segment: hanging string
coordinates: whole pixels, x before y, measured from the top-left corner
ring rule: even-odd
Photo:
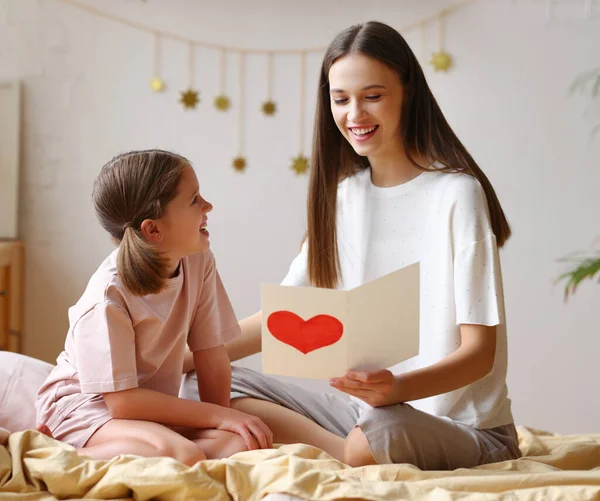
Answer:
[[[305,174],[308,169],[308,158],[304,155],[305,139],[304,128],[305,130],[305,117],[306,99],[305,95],[306,81],[306,52],[301,52],[299,59],[299,123],[298,127],[299,135],[299,152],[298,156],[293,158],[291,167],[298,175]]]
[[[244,142],[244,112],[245,108],[244,101],[245,59],[245,51],[238,51],[238,81],[237,96],[238,114],[237,118],[238,123],[237,138],[238,143],[237,146],[237,155],[233,160],[232,165],[235,170],[240,173],[246,170],[247,164],[245,157],[243,156]]]
[[[238,94],[237,98],[238,104],[238,143],[237,148],[239,156],[242,156],[244,143],[244,89],[245,67],[245,53],[242,51],[238,51]]]
[[[200,101],[198,91],[194,89],[195,73],[195,69],[194,65],[195,61],[194,55],[194,44],[190,42],[188,49],[188,75],[189,85],[188,89],[181,92],[180,103],[187,109],[192,109],[196,108]]]
[[[194,44],[190,42],[188,50],[188,63],[189,81],[189,85],[190,89],[194,89],[194,75],[195,71],[194,64]]]
[[[154,49],[153,72],[154,77],[160,77],[161,75],[160,67],[161,53],[160,34],[154,32]]]
[[[299,49],[249,49],[238,47],[212,43],[188,38],[175,33],[165,31],[150,27],[104,11],[89,4],[85,4],[79,0],[56,0],[56,1],[70,5],[86,12],[130,27],[138,30],[150,33],[158,33],[161,37],[181,42],[185,44],[191,44],[208,49],[217,50],[224,50],[228,52],[238,52],[242,50],[248,54],[287,54],[315,53],[325,52],[326,46]],[[439,16],[439,12],[431,15],[399,28],[398,31],[403,32],[408,32],[424,24],[428,24]],[[476,0],[459,0],[454,4],[445,8],[442,12],[448,14]]]
[[[225,95],[226,91],[225,86],[226,88],[227,75],[226,54],[225,50],[221,48],[220,53],[219,61],[220,67],[220,79],[219,86],[221,95]]]
[[[267,116],[272,116],[276,113],[277,109],[276,103],[272,100],[273,86],[273,60],[274,56],[271,52],[267,54],[267,99],[262,104],[262,112]]]
[[[161,50],[160,36],[158,33],[154,33],[153,56],[153,70],[152,77],[150,82],[150,86],[153,92],[162,92],[164,89],[164,81],[162,80],[161,73],[162,73],[160,65],[161,55],[162,55]]]
[[[445,22],[446,10],[441,10],[438,14],[437,22],[438,32],[438,51],[433,53],[430,63],[436,72],[440,71],[445,72],[449,70],[453,64],[452,57],[445,49]]]
[[[306,75],[306,52],[302,52],[300,56],[299,81],[300,83],[299,101],[300,105],[299,122],[299,154],[301,155],[304,151],[304,143],[305,109],[305,97]]]
[[[438,43],[439,49],[440,51],[444,51],[445,37],[445,21],[444,12],[441,12],[438,18]]]
[[[272,102],[273,73],[273,53],[269,52],[267,55],[267,100]]]
[[[219,94],[215,97],[214,101],[214,105],[216,109],[222,112],[227,111],[230,107],[231,103],[229,98],[226,94],[227,78],[227,66],[226,53],[224,49],[221,49],[219,56]]]

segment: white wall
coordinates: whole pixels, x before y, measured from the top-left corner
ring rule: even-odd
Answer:
[[[91,273],[112,247],[93,216],[90,200],[91,185],[102,164],[116,153],[135,148],[159,147],[177,150],[194,160],[203,191],[216,205],[210,222],[213,245],[222,275],[239,317],[259,308],[258,283],[279,281],[297,250],[304,228],[304,206],[307,178],[294,176],[288,165],[298,149],[298,92],[297,61],[289,57],[277,58],[274,93],[281,112],[273,119],[265,119],[258,110],[265,96],[264,59],[251,56],[247,62],[247,173],[238,176],[230,167],[236,144],[235,110],[223,116],[210,105],[217,90],[216,54],[199,51],[196,79],[205,103],[195,112],[182,110],[175,92],[187,86],[185,47],[165,41],[163,69],[169,88],[164,95],[151,95],[147,84],[152,71],[152,39],[146,34],[87,14],[55,0],[0,0],[0,80],[19,78],[24,80],[24,120],[20,231],[27,245],[25,352],[52,361],[61,349],[67,327],[67,308],[76,301]],[[585,100],[566,96],[574,75],[600,64],[600,21],[580,23],[581,3],[561,4],[555,23],[545,24],[542,2],[476,1],[447,19],[447,48],[456,58],[456,67],[448,74],[425,73],[448,119],[494,183],[515,232],[503,255],[510,349],[509,384],[517,423],[560,432],[598,431],[600,424],[600,386],[595,368],[600,354],[599,284],[586,283],[566,305],[554,280],[561,270],[555,259],[573,250],[587,247],[599,232],[600,147],[588,144],[589,119],[584,118]],[[378,19],[399,27],[451,3],[386,0],[368,2],[353,0],[296,2],[224,0],[218,2],[105,0],[92,3],[117,14],[186,36],[218,43],[265,48],[325,46],[334,33],[359,20]],[[310,133],[319,57],[308,58],[307,137]],[[427,30],[427,54],[435,48],[435,28]],[[236,89],[236,64],[230,59],[230,90]],[[420,38],[416,32],[407,37],[417,50]],[[248,362],[258,368],[259,359]]]

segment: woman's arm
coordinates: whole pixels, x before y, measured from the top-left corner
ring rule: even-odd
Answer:
[[[232,362],[245,358],[261,351],[261,332],[262,312],[260,311],[240,321],[242,335],[231,341],[225,343],[225,347],[230,360]],[[195,369],[193,354],[188,348],[184,357],[183,374],[190,372]]]
[[[350,371],[345,377],[331,379],[331,386],[356,397],[375,407],[417,400],[459,389],[482,378],[492,370],[495,356],[496,340],[496,327],[492,326],[462,324],[460,328],[461,334],[461,346],[454,352],[433,365],[394,376],[388,369],[372,372]]]
[[[260,352],[262,348],[261,337],[262,311],[259,311],[254,314],[240,321],[242,335],[225,344],[227,352],[231,361],[236,361]]]
[[[226,407],[230,407],[231,376],[231,365],[225,347],[222,345],[216,347],[204,350],[200,350],[193,353],[193,360],[197,375],[198,389],[200,398],[202,402],[210,403]]]
[[[228,431],[239,434],[244,440],[249,449],[266,448],[272,447],[272,433],[266,425],[258,418],[233,409],[213,404],[183,399],[145,388],[134,388],[132,389],[102,394],[108,408],[111,417],[118,419],[141,420],[154,422],[170,426],[180,426],[205,429],[216,429]]]

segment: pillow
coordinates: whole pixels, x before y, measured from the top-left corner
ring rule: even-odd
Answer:
[[[36,429],[36,416],[35,403],[37,392],[55,366],[51,364],[23,355],[10,352],[0,351],[0,428],[4,428],[10,432],[21,431],[27,429]]]

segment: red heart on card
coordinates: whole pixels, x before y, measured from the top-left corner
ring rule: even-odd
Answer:
[[[318,315],[306,320],[292,312],[288,311],[276,311],[269,316],[267,320],[267,325],[268,329],[273,336],[280,341],[295,348],[304,354],[334,344],[342,337],[343,331],[343,324],[335,317],[328,315]]]

